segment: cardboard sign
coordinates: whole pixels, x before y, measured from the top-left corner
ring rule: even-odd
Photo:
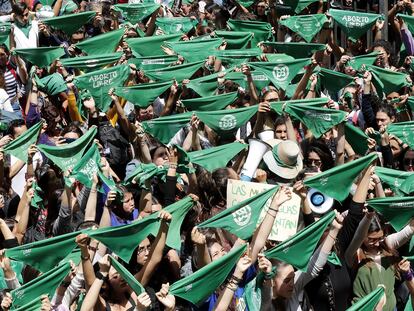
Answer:
[[[292,193],[292,198],[280,206],[271,232],[269,236],[269,240],[279,241],[283,241],[295,234],[297,231],[298,221],[301,205],[301,198],[293,192],[291,187]],[[230,207],[268,189],[275,187],[275,185],[242,181],[229,179],[227,186],[227,207]],[[269,199],[260,216],[259,223],[263,220],[270,205],[272,199]]]

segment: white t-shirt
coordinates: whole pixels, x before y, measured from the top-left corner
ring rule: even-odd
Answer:
[[[11,104],[8,93],[3,89],[0,88],[0,110],[4,110],[10,112],[14,112],[14,111]]]
[[[20,170],[12,179],[12,188],[20,197],[21,198],[23,194],[26,182],[27,164],[25,164]],[[40,152],[38,152],[34,155],[33,160],[33,164],[34,170],[38,167],[42,165],[43,160]],[[11,166],[13,166],[19,159],[11,155]]]

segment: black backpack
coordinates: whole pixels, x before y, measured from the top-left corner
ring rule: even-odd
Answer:
[[[129,160],[129,151],[128,153],[129,144],[127,140],[122,136],[118,129],[114,128],[109,121],[105,121],[99,125],[98,130],[98,137],[104,149],[104,154],[112,169],[117,173],[120,178],[124,178],[120,176],[125,175],[125,167]]]

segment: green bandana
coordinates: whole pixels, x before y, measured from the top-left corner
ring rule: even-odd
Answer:
[[[203,66],[204,61],[195,62],[179,65],[153,70],[147,70],[144,74],[152,80],[165,81],[169,80],[170,81],[175,79],[177,82],[181,82],[185,79],[190,79],[194,74],[198,70]]]
[[[414,121],[409,121],[405,122],[393,123],[387,126],[387,132],[397,137],[410,147],[411,150],[414,150]]]
[[[101,163],[101,159],[99,151],[97,145],[94,143],[88,150],[84,155],[79,162],[77,162],[69,176],[74,178],[82,184],[89,188],[93,187],[92,186],[93,178],[94,174],[98,173]]]
[[[65,81],[60,73],[54,73],[52,74],[47,76],[43,78],[39,79],[37,75],[34,77],[36,81],[38,88],[49,95],[53,96],[63,92],[66,92],[67,88]]]
[[[64,15],[73,13],[74,11],[78,9],[78,5],[73,1],[71,0],[67,0],[69,1],[63,1],[62,6],[60,10],[60,15]],[[51,2],[50,3],[51,6],[53,3],[53,1],[48,0],[40,0],[41,4],[43,1],[47,2]],[[80,14],[80,12],[76,13],[79,14]]]
[[[225,167],[231,159],[232,159],[243,150],[247,149],[247,145],[239,142],[230,143],[207,149],[196,151],[190,152],[187,154],[190,162],[198,165],[211,172],[218,168]]]
[[[259,94],[263,88],[268,86],[272,82],[271,81],[263,72],[259,70],[256,70],[250,73],[254,84]],[[248,87],[247,77],[240,72],[230,72],[227,76],[226,74],[226,79],[230,80],[236,83],[242,87],[242,88],[247,89]]]
[[[6,45],[9,50],[9,37],[11,29],[11,23],[0,23],[0,44],[2,44]]]
[[[44,68],[48,66],[55,60],[66,54],[65,53],[64,48],[60,47],[36,47],[38,48],[33,48],[17,49],[13,50],[13,54],[17,54],[18,56],[31,63],[41,68]]]
[[[61,265],[67,262],[73,261],[72,262],[76,265],[78,265],[80,263],[81,257],[81,251],[79,248],[75,248],[72,252],[67,255],[58,265]]]
[[[350,66],[351,67],[355,70],[359,71],[363,65],[367,65],[365,64],[371,65],[376,61],[378,54],[378,52],[373,52],[368,54],[352,57],[346,64],[346,66]]]
[[[176,17],[172,18],[166,17],[158,17],[156,20],[156,26],[163,31],[167,35],[171,34],[182,33],[187,33],[195,27],[198,23],[198,21],[194,19],[192,19],[188,17]]]
[[[357,176],[373,162],[377,157],[377,153],[372,153],[370,154],[358,159],[336,167],[330,169],[317,175],[304,180],[304,184],[310,188],[314,188],[331,197],[339,201],[343,201],[348,197],[352,184]],[[337,186],[341,184],[341,188]]]
[[[191,89],[201,96],[204,97],[210,96],[214,95],[216,91],[218,86],[218,82],[217,81],[219,73],[216,73],[194,79],[190,80],[190,82],[185,86],[190,89]],[[231,70],[232,69],[229,69],[224,72],[228,73],[225,76],[225,79],[228,79],[228,74]],[[236,73],[240,75],[240,79],[244,79],[244,75],[241,73]]]
[[[412,302],[411,296],[409,296],[409,298],[405,306],[404,311],[413,311]]]
[[[181,237],[180,233],[182,224],[186,215],[194,205],[194,201],[189,197],[179,200],[163,209],[168,212],[172,215],[172,219],[170,223],[168,232],[167,236],[166,245],[171,248],[178,250],[180,250],[181,246]]]
[[[44,273],[46,273],[54,267],[73,251],[76,247],[75,238],[81,232],[72,232],[70,233],[26,244],[9,249],[6,250],[6,257],[23,262],[31,266]]]
[[[183,105],[189,110],[200,111],[205,111],[222,110],[226,108],[227,106],[232,104],[236,100],[238,96],[238,92],[232,92],[230,93],[226,93],[219,95],[197,98],[182,100]]]
[[[270,102],[270,106],[273,111],[282,116],[284,112],[283,107],[289,105],[293,105],[297,104],[300,106],[304,106],[308,108],[313,107],[321,108],[322,107],[327,104],[328,100],[328,98],[314,98],[310,99],[304,99],[292,100],[284,101]]]
[[[402,184],[400,189],[404,194],[408,195],[414,192],[414,176],[409,176]]]
[[[312,56],[312,54],[318,51],[322,51],[326,49],[326,47],[324,44],[314,43],[290,42],[289,43],[283,42],[284,43],[278,42],[263,42],[264,45],[273,47],[278,53],[283,53],[291,56],[297,59],[300,58],[307,58]],[[274,61],[268,58],[269,62],[274,62]]]
[[[131,49],[135,57],[139,55],[144,57],[147,56],[161,55],[165,53],[160,46],[166,41],[170,42],[173,41],[179,41],[182,35],[180,34],[165,35],[159,36],[153,36],[141,38],[136,38],[126,39],[127,44]]]
[[[228,276],[238,261],[241,256],[246,250],[246,245],[243,245],[231,250],[230,252],[200,269],[188,276],[172,284],[170,288],[170,293],[175,296],[177,296],[194,304],[198,304],[205,301],[224,281]]]
[[[142,122],[144,130],[148,133],[153,137],[157,139],[164,144],[168,144],[171,139],[181,129],[189,123],[192,115],[192,112],[168,116],[162,117],[155,119]]]
[[[222,61],[222,63],[227,65],[228,66],[235,66],[240,67],[242,63],[246,63],[249,61],[253,58],[260,56],[262,53],[261,49],[257,48],[251,48],[253,49],[235,50],[227,50],[229,49],[215,51],[215,56]]]
[[[283,90],[286,90],[287,87],[292,80],[305,66],[309,65],[311,61],[307,58],[308,59],[299,59],[291,61],[275,62],[254,62],[248,63],[252,68],[261,72],[265,74],[268,78],[274,85],[274,86]]]
[[[62,281],[70,271],[70,266],[69,262],[64,264],[56,267],[25,284],[19,288],[15,289],[10,292],[12,296],[13,300],[13,306],[14,308],[22,306],[42,295],[47,294],[51,297],[53,297],[55,291]]]
[[[329,255],[327,261],[334,265],[338,266],[342,266],[342,264],[339,258],[335,252],[333,250]]]
[[[314,253],[317,246],[326,228],[331,224],[335,217],[335,212],[331,211],[319,220],[306,227],[288,239],[284,241],[275,247],[265,252],[265,256],[268,258],[280,260],[290,264],[300,270],[305,271],[307,270],[310,259]]]
[[[109,256],[111,264],[124,280],[135,293],[138,296],[145,291],[144,287],[139,283],[133,275],[112,256]]]
[[[23,284],[22,272],[25,265],[23,262],[11,260],[10,262],[12,270],[15,272],[16,276],[16,277],[20,283],[21,284]],[[0,269],[0,289],[7,289],[8,287],[8,285],[6,283],[3,269]]]
[[[75,141],[68,144],[60,146],[38,145],[38,149],[48,158],[54,163],[65,173],[68,169],[72,169],[81,159],[85,150],[95,137],[98,129],[94,126],[89,129],[88,132]]]
[[[70,36],[78,30],[85,24],[92,20],[95,17],[96,13],[94,10],[89,12],[84,12],[66,15],[50,18],[42,20],[43,23],[52,27],[52,28],[61,30]]]
[[[136,58],[132,58],[127,61],[130,63],[135,64],[137,68],[144,71],[149,70],[159,69],[167,67],[177,62],[179,56],[175,55],[154,55],[156,56],[143,57],[137,56]]]
[[[255,277],[253,280],[248,283],[247,284],[244,288],[244,292],[242,298],[245,302],[247,306],[249,311],[259,311],[261,310],[262,300],[262,290],[261,292],[262,283],[259,282],[259,277]]]
[[[41,307],[42,303],[41,300],[41,296],[39,296],[34,299],[26,304],[17,308],[14,308],[10,310],[17,311],[41,311]]]
[[[116,30],[112,31],[102,34],[96,36],[88,39],[76,44],[75,46],[84,52],[89,55],[98,55],[114,53],[120,42],[125,31],[123,28]]]
[[[280,24],[288,28],[294,32],[298,34],[305,40],[310,43],[315,36],[322,28],[324,24],[327,20],[326,14],[314,14],[316,15],[311,15],[291,16],[288,18],[280,21]]]
[[[77,69],[85,71],[91,71],[102,68],[106,66],[114,63],[118,61],[122,56],[123,52],[119,52],[115,53],[98,55],[84,56],[62,59],[61,62],[64,67],[68,67]]]
[[[246,8],[252,7],[250,6],[255,2],[251,0],[236,0],[239,4]]]
[[[318,74],[319,79],[322,86],[329,91],[333,92],[337,92],[346,86],[350,84],[354,83],[354,78],[351,76],[344,74],[340,72],[327,69],[323,68],[320,68],[320,70]]]
[[[248,48],[253,37],[253,33],[251,32],[233,31],[215,31],[215,35],[218,37],[223,38],[227,43],[226,49],[243,49]]]
[[[407,26],[409,31],[412,33],[414,33],[414,17],[412,16],[407,15],[403,14],[397,14],[397,18],[398,17],[402,18],[404,22]]]
[[[42,193],[43,195],[43,191],[39,186],[36,181],[33,181],[32,186],[33,191],[34,189],[34,195],[30,203],[31,206],[36,208],[36,209],[45,207],[43,205],[43,199],[41,196]]]
[[[269,40],[272,36],[272,27],[269,23],[265,22],[253,21],[249,21],[229,19],[227,23],[228,28],[233,31],[244,32],[250,32],[254,34],[254,35],[251,41],[251,46],[254,47],[260,42]]]
[[[130,73],[130,68],[126,64],[95,71],[79,76],[75,77],[74,83],[78,88],[83,89],[88,89],[95,101],[96,106],[100,111],[105,112],[108,110],[112,100],[108,93],[110,89],[118,86],[122,86],[128,78]]]
[[[120,97],[124,98],[138,107],[142,108],[146,108],[154,102],[154,100],[172,86],[172,81],[165,81],[167,82],[153,83],[148,83],[140,84],[128,87],[121,87],[115,88],[115,94]]]
[[[330,109],[324,108],[320,108],[313,106],[304,106],[297,104],[287,104],[285,111],[290,115],[301,121],[312,133],[318,140],[321,136],[325,133],[341,122],[345,121],[347,114],[346,112],[339,110]]]
[[[214,55],[215,51],[222,43],[224,39],[218,38],[210,38],[212,39],[200,40],[181,41],[175,42],[166,42],[166,46],[172,50],[179,55],[183,56],[184,59],[189,62],[193,62],[201,60],[206,58],[209,56]]]
[[[409,96],[407,102],[408,105],[413,112],[414,109],[414,96]]]
[[[380,14],[362,13],[357,12],[353,11],[329,9],[329,13],[342,30],[350,40],[355,41],[367,32],[375,23],[381,16]]]
[[[378,288],[363,298],[359,300],[349,308],[345,311],[361,311],[376,310],[376,307],[382,298],[384,294],[384,288],[380,285]]]
[[[123,4],[118,4],[114,5],[115,10],[118,11],[122,12],[123,17],[128,21],[129,21],[133,24],[135,24],[141,21],[152,14],[154,12],[158,9],[159,9],[160,5],[155,3],[138,3],[130,4],[127,3]]]
[[[410,221],[414,215],[414,197],[387,197],[383,198],[378,198],[372,199],[367,201],[368,205],[374,209],[384,217],[392,226],[396,231],[399,231],[405,227]]]
[[[89,234],[89,236],[101,242],[117,254],[120,258],[126,262],[129,262],[134,251],[139,244],[150,234],[155,231],[158,231],[160,224],[160,220],[157,218],[159,213],[155,213],[142,219],[135,221],[130,224],[113,227],[107,227],[94,230]]]
[[[156,176],[161,178],[166,175],[167,171],[167,169],[163,167],[157,167],[155,164],[151,163],[146,164],[142,163],[140,163],[135,169],[129,176],[129,177],[125,179],[123,183],[124,185],[128,185],[133,183],[133,181],[141,188],[146,189],[145,184],[146,181]]]
[[[298,14],[311,4],[315,2],[318,2],[318,0],[285,0],[284,3],[284,4],[289,6],[297,14]]]
[[[402,88],[406,86],[410,86],[410,84],[407,80],[407,74],[393,71],[375,66],[370,65],[366,65],[367,69],[377,77],[382,84],[381,88],[386,95],[392,92],[398,92]]]
[[[244,108],[221,110],[217,111],[201,112],[196,112],[197,117],[208,126],[212,129],[218,134],[222,136],[227,136],[232,134],[237,131],[238,128],[245,124],[256,114],[257,110],[257,106],[253,106]]]
[[[102,171],[100,167],[98,171],[98,176],[102,183],[102,185],[100,189],[98,190],[102,193],[105,193],[105,189],[103,187],[105,186],[111,190],[109,191],[115,191],[120,198],[121,200],[123,197],[123,193],[120,189],[116,187],[116,183],[115,182],[110,175],[108,178]]]
[[[12,155],[17,158],[27,163],[28,156],[27,152],[30,146],[36,143],[41,129],[43,125],[42,120],[25,132],[17,138],[10,142],[2,149],[4,153]]]
[[[352,147],[355,152],[360,155],[365,155],[368,149],[368,143],[367,145],[368,136],[359,128],[348,122],[346,122],[345,125],[345,136],[346,140]]]
[[[279,187],[274,187],[245,200],[221,212],[198,225],[199,228],[223,228],[241,239],[246,240],[251,237],[259,224],[258,223],[259,217],[263,208],[271,197],[275,194]]]
[[[405,193],[401,191],[401,187],[404,183],[410,176],[414,175],[414,173],[406,172],[398,170],[391,169],[377,166],[376,168],[375,166],[375,171],[376,175],[380,178],[382,183],[389,187],[397,196],[403,196],[406,194]]]

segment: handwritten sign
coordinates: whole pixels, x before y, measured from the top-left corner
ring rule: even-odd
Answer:
[[[301,198],[296,194],[292,192],[292,198],[280,206],[269,239],[276,241],[283,241],[295,234],[297,230],[301,203]],[[227,207],[231,207],[238,203],[243,201],[253,196],[271,188],[275,187],[275,185],[242,181],[229,179],[227,186]],[[269,199],[266,204],[260,216],[259,224],[265,216],[272,199]]]

